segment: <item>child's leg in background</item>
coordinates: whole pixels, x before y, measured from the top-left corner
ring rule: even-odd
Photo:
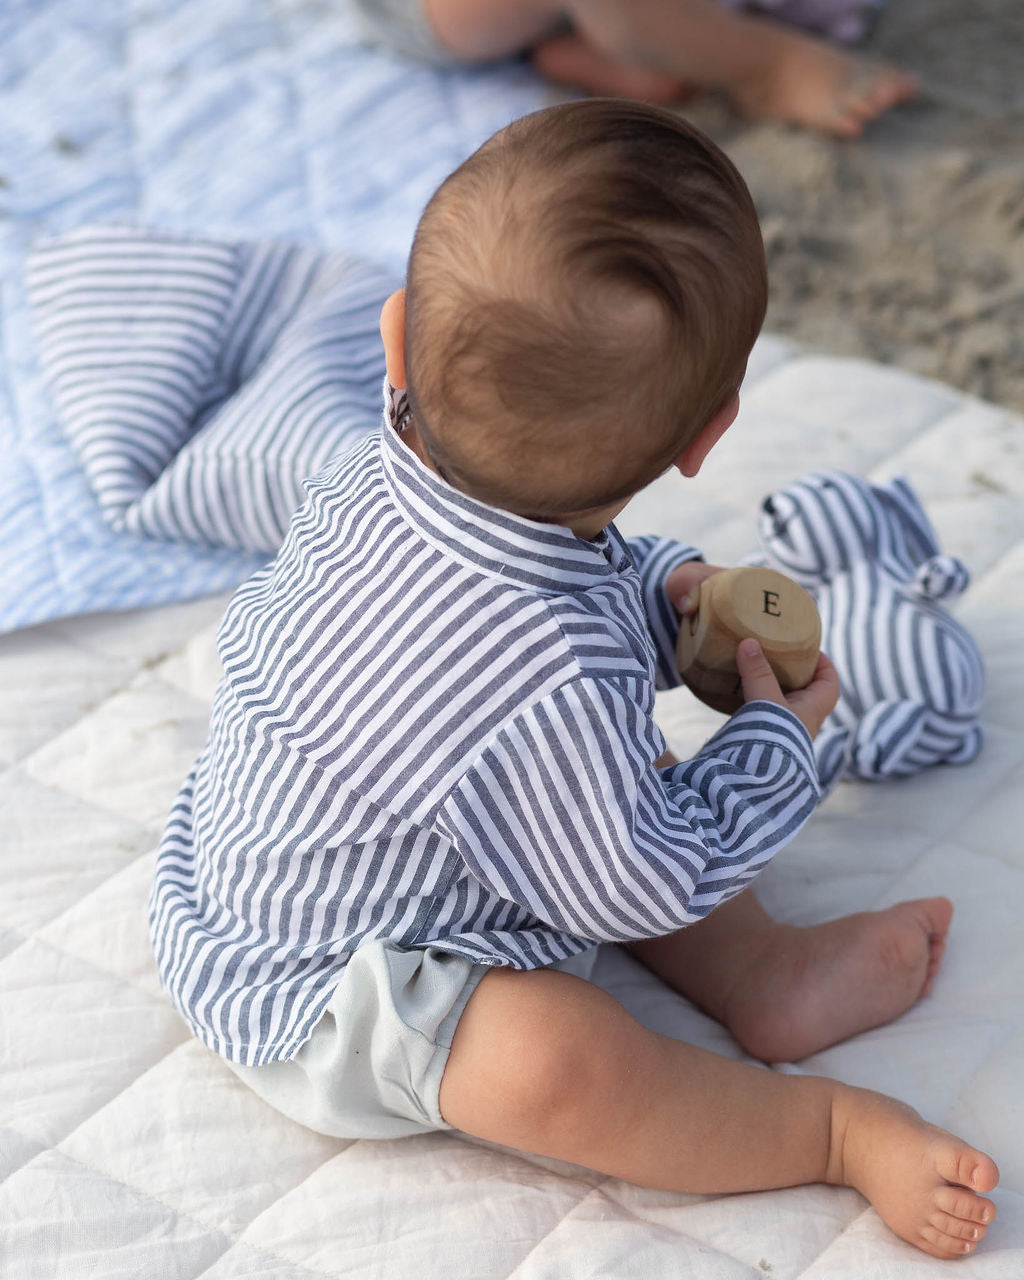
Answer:
[[[483,61],[531,49],[537,67],[552,78],[594,92],[670,99],[695,88],[722,88],[745,114],[777,118],[844,136],[858,135],[865,123],[916,92],[914,77],[771,22],[731,12],[712,0],[566,0],[565,4],[538,0],[423,0],[426,16],[441,44],[462,60]],[[572,21],[572,32],[551,34],[563,14]]]
[[[995,1212],[992,1203],[976,1193],[992,1189],[999,1175],[990,1159],[889,1098],[817,1077],[784,1075],[721,1057],[644,1029],[606,992],[565,972],[495,970],[481,979],[459,1021],[441,1084],[439,1109],[447,1122],[469,1134],[523,1150],[577,1163],[644,1186],[691,1193],[726,1193],[823,1182],[857,1187],[900,1236],[937,1257],[954,1257],[972,1251]]]
[[[464,61],[485,62],[508,56],[533,47],[556,31],[563,24],[567,6],[551,0],[454,0],[421,0],[424,14],[443,45]]]
[[[605,49],[569,27],[566,18],[571,5],[542,0],[524,0],[522,4],[501,0],[422,0],[425,16],[440,42],[460,59],[472,62],[484,62],[532,50],[532,61],[542,73],[557,82],[596,93],[672,103],[693,93],[692,87],[683,85],[675,70],[663,71],[624,59],[615,48]]]

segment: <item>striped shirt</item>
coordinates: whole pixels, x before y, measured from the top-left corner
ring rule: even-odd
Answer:
[[[664,538],[625,541],[612,526],[591,540],[484,505],[445,484],[400,441],[392,396],[383,431],[331,465],[312,482],[277,559],[236,592],[218,634],[224,673],[212,710],[210,737],[168,818],[151,901],[151,927],[162,980],[199,1039],[231,1060],[255,1066],[293,1056],[314,1029],[353,950],[380,937],[407,948],[432,946],[490,965],[537,968],[602,942],[657,937],[699,919],[742,888],[810,815],[820,794],[809,735],[790,711],[767,702],[748,703],[689,762],[658,770],[654,763],[666,746],[653,718],[655,689],[679,682],[673,654],[677,621],[663,586],[669,570],[700,553]]]

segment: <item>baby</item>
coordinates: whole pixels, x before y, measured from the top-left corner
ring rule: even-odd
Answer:
[[[703,89],[720,89],[745,115],[778,119],[842,137],[857,136],[869,121],[918,92],[916,77],[884,63],[847,51],[771,19],[743,12],[738,0],[356,0],[368,36],[407,55],[438,64],[484,62],[528,51],[537,69],[554,81],[592,92],[671,102]],[[860,30],[872,0],[751,0],[749,8],[777,12],[843,35]]]
[[[407,289],[390,297],[381,316],[388,376],[384,430],[316,478],[276,560],[236,593],[218,636],[223,669],[208,741],[169,818],[160,853],[150,915],[161,977],[189,1025],[259,1094],[292,1118],[329,1135],[379,1138],[448,1128],[679,1193],[744,1191],[822,1181],[859,1188],[898,1234],[942,1259],[973,1251],[993,1216],[994,1162],[890,1099],[823,1078],[777,1074],[648,1031],[592,980],[598,943],[618,943],[765,1061],[793,1060],[902,1013],[932,984],[953,908],[936,897],[803,929],[773,923],[745,886],[811,815],[819,796],[811,740],[838,696],[835,673],[824,657],[807,688],[784,696],[755,643],[737,651],[745,704],[690,762],[674,760],[653,720],[654,688],[679,683],[673,649],[682,611],[709,567],[692,548],[659,538],[624,541],[611,522],[632,495],[671,466],[691,477],[736,416],[739,384],[766,305],[765,263],[755,212],[739,173],[716,147],[671,114],[633,102],[591,99],[545,110],[501,130],[445,182],[424,211],[410,258]]]

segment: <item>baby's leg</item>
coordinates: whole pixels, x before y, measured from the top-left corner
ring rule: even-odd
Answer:
[[[454,1127],[486,1140],[579,1164],[648,1187],[692,1193],[739,1192],[821,1182],[853,1186],[869,1198],[885,1221],[902,1237],[935,1256],[948,1258],[972,1251],[994,1215],[994,1205],[977,1194],[994,1188],[999,1174],[989,1158],[890,1099],[821,1078],[783,1075],[723,1058],[642,1028],[611,996],[591,984],[561,972],[497,970],[482,978],[459,1023],[440,1089],[440,1112]]]
[[[748,890],[712,912],[704,921],[668,936],[631,944],[627,949],[662,979],[730,1029],[747,1052],[766,1061],[796,1061],[827,1046],[897,1017],[929,990],[939,966],[953,909],[945,897],[901,903],[885,911],[861,913],[803,929],[774,922]]]

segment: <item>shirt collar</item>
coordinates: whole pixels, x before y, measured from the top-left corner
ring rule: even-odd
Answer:
[[[408,521],[427,541],[471,568],[547,593],[560,594],[587,589],[631,567],[631,556],[613,525],[592,539],[581,539],[564,526],[528,519],[484,503],[457,490],[430,469],[400,438],[409,413],[406,393],[384,381],[383,467],[394,499]]]

